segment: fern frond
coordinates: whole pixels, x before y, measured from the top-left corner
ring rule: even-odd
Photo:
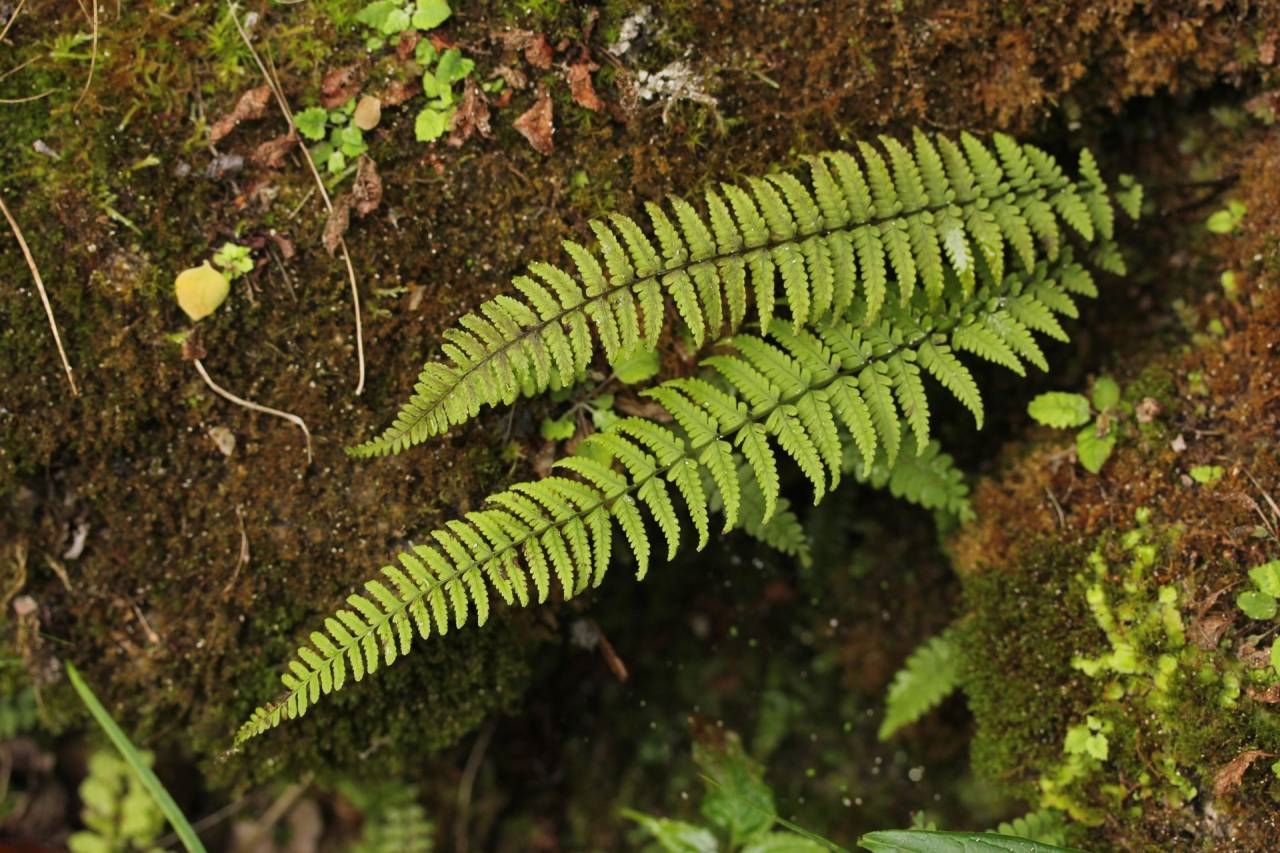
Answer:
[[[974,515],[969,499],[969,488],[962,471],[955,466],[953,456],[942,451],[941,446],[936,440],[929,441],[920,453],[916,453],[914,437],[908,437],[901,453],[891,465],[879,458],[866,475],[860,475],[857,470],[862,461],[854,455],[846,455],[845,468],[875,488],[882,489],[887,487],[891,495],[932,511],[945,513],[962,522],[972,520]]]
[[[582,377],[599,350],[612,365],[659,341],[672,305],[695,346],[739,329],[753,306],[760,328],[769,328],[775,316],[785,316],[794,329],[843,316],[852,304],[861,304],[864,322],[874,323],[887,303],[909,304],[918,287],[936,304],[950,275],[971,291],[980,259],[996,280],[1002,279],[1008,245],[1022,268],[1030,271],[1038,257],[1056,258],[1061,246],[1060,221],[1089,241],[1112,233],[1111,199],[1091,156],[1081,154],[1081,179],[1071,180],[1047,153],[997,134],[994,150],[967,133],[958,142],[916,132],[911,148],[885,136],[878,144],[858,143],[858,155],[832,151],[808,158],[802,170],[708,190],[701,209],[680,198],[645,205],[647,223],[617,214],[589,223],[597,242],[593,250],[572,240],[563,244],[568,265],[533,264],[512,282],[522,299],[503,295],[485,302],[445,334],[441,358],[424,365],[410,399],[381,436],[349,449],[354,457],[394,454],[471,419],[484,407],[510,404],[518,397],[570,385]],[[879,393],[872,387],[873,415],[885,411]],[[1034,351],[1015,345],[1012,350],[1036,362]],[[910,422],[918,437],[922,432],[922,411]],[[983,348],[981,331],[969,343]]]
[[[886,713],[878,732],[880,740],[886,740],[904,726],[914,722],[940,703],[960,685],[960,651],[948,630],[918,646],[896,675],[886,697]]]
[[[789,457],[813,484],[816,496],[829,489],[841,472],[832,442],[852,446],[864,472],[878,456],[893,466],[904,443],[927,466],[938,458],[928,439],[920,371],[912,371],[926,346],[962,349],[959,339],[966,329],[981,328],[993,346],[1025,356],[1033,332],[1013,321],[1012,306],[1032,302],[1052,310],[1043,292],[1065,293],[1068,280],[1079,293],[1088,289],[1087,276],[1065,252],[1055,265],[1040,264],[1027,282],[1020,275],[986,282],[970,297],[957,276],[950,274],[940,307],[920,290],[908,305],[887,304],[873,321],[856,305],[844,317],[798,331],[788,320],[774,319],[765,336],[737,335],[704,362],[706,378],[673,379],[647,393],[671,413],[675,427],[624,417],[583,441],[575,453],[557,462],[557,474],[491,495],[484,507],[431,532],[429,540],[398,555],[399,564],[385,567],[314,633],[282,675],[285,697],[256,711],[238,732],[237,743],[302,714],[323,696],[407,654],[415,634],[424,638],[466,625],[473,610],[478,624],[489,618],[491,592],[508,605],[547,601],[554,585],[565,599],[601,582],[610,563],[615,528],[621,531],[641,578],[647,572],[655,544],[646,525],[652,521],[672,555],[682,538],[685,515],[691,518],[701,547],[707,538],[703,520],[710,491],[719,492],[728,527],[739,524],[756,499],[738,480],[741,468],[760,497],[762,526],[775,516],[780,506],[779,456]],[[952,382],[976,409],[982,413],[976,391]],[[704,476],[711,487],[698,490],[691,482]],[[845,430],[832,439],[833,422]],[[910,477],[899,485],[910,492]]]
[[[1050,845],[1066,845],[1067,821],[1065,813],[1052,809],[1038,809],[1018,818],[1000,823],[994,832],[998,834],[1012,836]]]

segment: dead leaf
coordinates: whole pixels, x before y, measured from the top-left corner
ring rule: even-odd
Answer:
[[[393,80],[380,92],[379,97],[383,107],[392,107],[401,105],[421,93],[421,82],[417,80],[405,81]]]
[[[457,148],[473,135],[477,133],[484,138],[491,138],[490,112],[486,96],[473,79],[467,78],[464,87],[464,92],[459,104],[450,121],[450,134],[446,143]]]
[[[348,193],[335,198],[333,202],[333,207],[329,214],[324,228],[322,240],[324,247],[330,256],[334,255],[350,225],[350,210],[352,203],[352,196]]]
[[[289,152],[297,142],[298,138],[295,132],[291,130],[290,132],[261,143],[250,156],[250,161],[261,168],[277,169],[282,167]]]
[[[583,107],[596,112],[602,111],[605,105],[596,93],[591,76],[593,72],[599,68],[597,64],[584,60],[568,67],[566,75],[574,102]]]
[[[213,124],[210,129],[210,141],[215,144],[231,133],[240,122],[261,118],[266,112],[271,100],[271,90],[269,86],[265,85],[246,91],[239,99],[233,111]]]
[[[1217,773],[1214,780],[1213,789],[1215,796],[1221,796],[1241,785],[1244,775],[1254,761],[1260,758],[1274,757],[1275,754],[1256,749],[1250,749],[1242,752]]]
[[[1273,684],[1264,690],[1251,686],[1246,691],[1250,698],[1254,701],[1264,704],[1280,704],[1280,684]]]
[[[283,260],[288,260],[293,258],[296,254],[296,249],[294,243],[288,238],[273,230],[268,233],[268,237],[276,246]]]
[[[380,99],[371,95],[364,95],[359,101],[352,115],[352,123],[362,131],[369,131],[375,128],[381,122],[382,104]]]
[[[381,203],[383,195],[383,185],[375,163],[371,158],[362,155],[359,159],[351,195],[352,201],[357,212],[362,217],[377,209]]]
[[[673,420],[669,412],[656,401],[646,398],[640,398],[627,394],[621,394],[615,399],[614,408],[625,415],[643,418],[669,424]]]
[[[541,70],[549,70],[552,65],[552,49],[545,36],[539,32],[524,48],[524,55],[527,62]]]
[[[329,71],[322,80],[320,94],[320,104],[327,109],[332,109],[345,103],[353,97],[359,90],[361,84],[358,65],[349,65]]]
[[[553,51],[544,34],[522,29],[511,29],[494,35],[495,39],[503,44],[507,50],[522,52],[526,61],[537,69],[548,70],[552,65]]]
[[[420,33],[415,30],[407,30],[401,33],[399,40],[396,45],[396,55],[399,60],[406,61],[415,55],[415,51],[421,37]]]
[[[553,136],[554,132],[553,121],[553,108],[551,98],[545,87],[539,87],[537,99],[533,106],[515,120],[513,127],[524,136],[535,150],[544,155],[551,155],[554,150]]]
[[[523,90],[528,87],[529,83],[527,75],[521,70],[507,65],[500,65],[494,69],[493,75],[502,79],[507,87],[517,90]]]
[[[1199,648],[1206,650],[1216,649],[1224,633],[1233,621],[1230,616],[1220,613],[1213,613],[1192,621],[1189,632],[1192,640]]]

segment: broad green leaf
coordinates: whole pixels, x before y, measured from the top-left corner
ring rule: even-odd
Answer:
[[[540,436],[549,441],[567,440],[572,437],[576,431],[576,424],[572,416],[566,416],[556,419],[546,418],[540,424]]]
[[[1264,592],[1256,590],[1249,590],[1238,595],[1236,601],[1238,607],[1245,615],[1254,620],[1265,621],[1273,619],[1277,615],[1278,609],[1277,598]]]
[[[1259,590],[1280,599],[1280,560],[1274,560],[1258,566],[1249,571],[1249,576]]]
[[[1203,484],[1210,484],[1216,482],[1222,477],[1224,470],[1222,466],[1216,465],[1198,465],[1191,468],[1188,473],[1195,482]]]
[[[396,0],[375,0],[357,11],[355,17],[357,21],[377,30],[382,31],[390,15],[401,9],[402,4]]]
[[[1115,380],[1108,376],[1102,376],[1095,381],[1092,391],[1092,401],[1095,409],[1099,412],[1103,412],[1113,408],[1119,403],[1121,394],[1120,389]]]
[[[1098,473],[1113,451],[1117,439],[1113,430],[1104,436],[1098,436],[1095,425],[1089,424],[1077,434],[1077,453],[1079,460],[1085,469],[1091,473]]]
[[[1089,422],[1092,413],[1088,401],[1083,395],[1063,392],[1048,392],[1035,397],[1028,406],[1028,414],[1039,423],[1058,429],[1077,427]]]
[[[635,811],[624,809],[622,815],[639,824],[649,832],[662,850],[672,853],[717,853],[718,845],[715,837],[711,831],[703,827],[671,819],[654,817]]]
[[[471,73],[475,65],[474,61],[469,58],[464,58],[459,50],[455,48],[449,48],[441,56],[435,72],[435,77],[441,84],[450,85],[463,79]]]
[[[295,126],[303,137],[312,141],[322,140],[326,135],[326,129],[328,118],[328,112],[320,107],[311,107],[294,115]]]
[[[447,0],[418,0],[411,20],[412,26],[421,31],[425,31],[433,29],[441,24],[451,16],[452,11]]]
[[[418,115],[415,121],[415,136],[418,141],[423,142],[432,141],[441,137],[447,130],[450,114],[430,108],[424,108]]]
[[[876,853],[1064,853],[1079,853],[1079,851],[1019,838],[989,833],[938,832],[918,830],[877,831],[863,836],[858,841],[859,846]]]
[[[659,372],[659,357],[656,349],[643,349],[621,362],[615,366],[615,374],[620,381],[628,385],[638,384],[652,378]]]
[[[1270,663],[1277,674],[1280,674],[1280,639],[1273,641],[1270,652]]]

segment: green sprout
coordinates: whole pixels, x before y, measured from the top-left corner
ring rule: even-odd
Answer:
[[[1206,221],[1206,226],[1211,233],[1218,234],[1229,234],[1236,230],[1243,220],[1247,209],[1243,203],[1235,200],[1228,201],[1227,207],[1219,210],[1210,215]]]
[[[316,105],[300,112],[295,117],[295,124],[300,134],[306,139],[318,143],[309,149],[313,160],[323,164],[330,174],[341,173],[347,166],[349,161],[366,152],[368,147],[364,139],[364,132],[351,121],[356,107],[356,98],[351,98],[339,108],[330,111]]]
[[[366,39],[366,47],[370,50],[378,50],[385,46],[389,38],[411,30],[426,32],[439,26],[452,15],[452,10],[447,0],[415,0],[406,3],[401,0],[376,0],[362,7],[356,14],[355,19],[375,32]]]
[[[230,242],[226,242],[214,254],[212,260],[214,265],[224,273],[228,281],[232,281],[252,271],[255,265],[249,248]]]
[[[1259,621],[1268,621],[1275,618],[1280,609],[1280,560],[1274,560],[1253,568],[1248,573],[1253,586],[1237,595],[1236,603],[1240,610],[1251,619]],[[1280,672],[1280,652],[1274,644],[1271,651],[1271,662]]]
[[[1113,452],[1117,437],[1116,422],[1120,416],[1121,396],[1119,385],[1110,377],[1104,376],[1095,381],[1090,398],[1080,394],[1061,392],[1048,392],[1035,397],[1028,406],[1028,414],[1040,424],[1059,429],[1083,427],[1077,434],[1076,443],[1077,455],[1083,467],[1091,473],[1097,474]]]

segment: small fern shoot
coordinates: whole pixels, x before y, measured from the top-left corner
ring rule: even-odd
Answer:
[[[567,599],[601,583],[612,561],[615,530],[620,531],[641,579],[658,551],[672,559],[688,524],[699,550],[711,539],[710,504],[720,503],[726,531],[740,525],[744,508],[740,461],[761,495],[763,524],[775,515],[780,503],[779,455],[790,458],[813,486],[816,502],[840,480],[849,445],[867,474],[880,457],[891,466],[905,447],[930,448],[930,418],[925,381],[928,376],[968,408],[980,426],[984,409],[978,387],[961,357],[964,352],[1021,373],[1025,362],[1048,368],[1035,336],[1065,337],[1057,316],[1076,317],[1075,296],[1096,296],[1093,279],[1065,247],[1055,263],[1038,263],[1030,273],[997,278],[979,258],[976,290],[948,273],[941,295],[917,289],[907,303],[887,302],[872,316],[866,303],[852,303],[843,316],[797,330],[791,321],[775,317],[764,334],[736,334],[703,361],[702,376],[669,380],[645,393],[672,415],[672,427],[635,417],[622,418],[584,440],[574,453],[556,462],[556,475],[514,486],[491,496],[483,507],[432,531],[427,542],[404,551],[312,633],[283,674],[284,696],[257,710],[239,730],[237,744],[303,713],[322,697],[408,653],[415,635],[425,638],[489,618],[494,596],[510,606],[545,602],[555,588]]]
[[[997,133],[990,147],[966,132],[957,141],[916,131],[911,148],[889,137],[857,144],[857,153],[828,152],[807,158],[800,173],[778,172],[709,190],[700,208],[678,197],[646,205],[647,225],[619,214],[589,223],[598,243],[595,250],[571,241],[563,243],[569,266],[534,263],[512,283],[522,298],[504,294],[487,301],[444,334],[441,358],[424,365],[411,397],[380,436],[350,449],[354,457],[396,454],[471,419],[482,409],[578,382],[600,349],[612,365],[658,343],[672,305],[695,347],[737,330],[752,313],[760,328],[769,329],[775,316],[785,316],[794,329],[841,316],[860,301],[865,322],[874,323],[887,303],[909,304],[919,289],[936,305],[950,274],[971,292],[979,260],[1001,281],[1010,255],[1025,272],[1041,258],[1055,260],[1064,242],[1063,224],[1086,242],[1112,238],[1114,216],[1107,188],[1089,151],[1080,153],[1080,179],[1070,179],[1051,155]],[[1136,189],[1129,184],[1117,197],[1126,210],[1134,209]]]
[[[920,645],[910,656],[896,675],[886,697],[886,713],[878,732],[879,739],[886,740],[903,727],[917,721],[959,687],[961,657],[958,647],[949,632],[945,631]]]

